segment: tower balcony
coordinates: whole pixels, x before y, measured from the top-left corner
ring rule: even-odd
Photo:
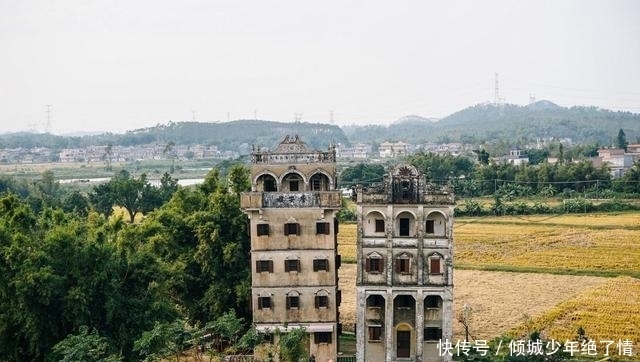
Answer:
[[[275,208],[308,208],[313,207],[335,209],[341,208],[341,195],[340,191],[305,191],[303,192],[245,192],[241,194],[241,208],[246,209]]]

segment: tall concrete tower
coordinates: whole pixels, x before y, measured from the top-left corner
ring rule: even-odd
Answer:
[[[356,192],[358,219],[357,244],[357,257],[358,261],[356,281],[357,297],[356,321],[357,362],[428,361],[448,361],[451,357],[441,357],[438,348],[438,340],[452,339],[453,307],[453,221],[454,195],[450,188],[427,184],[414,166],[402,165],[391,170],[384,178],[383,184],[371,187],[359,187]]]
[[[336,162],[335,149],[331,146],[328,151],[312,151],[296,136],[287,136],[272,152],[254,148],[251,157],[251,177],[252,191],[241,194],[241,207],[250,220],[252,273],[252,300],[253,322],[258,331],[272,334],[274,344],[280,334],[289,332],[295,328],[304,328],[308,334],[306,349],[319,362],[337,358],[340,293],[338,286],[338,269],[340,265],[340,257],[337,253],[337,240],[338,226],[336,215],[341,206],[341,194],[336,188]]]

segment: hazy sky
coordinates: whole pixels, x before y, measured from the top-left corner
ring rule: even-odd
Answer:
[[[51,131],[55,133],[100,130],[117,132],[174,121],[222,121],[246,118],[292,121],[298,113],[303,121],[329,122],[333,113],[335,124],[389,123],[410,113],[428,117],[444,117],[463,108],[494,99],[494,73],[499,73],[500,95],[509,103],[528,104],[530,94],[565,106],[591,105],[640,113],[640,1],[537,1],[323,1],[65,0],[0,0],[0,133],[32,129],[43,131],[47,118],[46,105],[51,105]]]

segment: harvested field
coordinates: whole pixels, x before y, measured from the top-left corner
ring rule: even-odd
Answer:
[[[465,304],[471,307],[471,333],[474,338],[489,339],[500,335],[523,322],[526,317],[535,317],[590,288],[606,283],[610,279],[598,277],[543,274],[456,270],[454,274],[454,309],[457,314]],[[355,320],[356,298],[355,281],[356,265],[347,264],[340,267],[340,287],[342,291],[342,303],[340,307],[341,322],[346,330],[352,331]],[[454,339],[463,338],[462,326],[457,321],[454,325]]]
[[[456,220],[454,228],[455,264],[458,268],[540,272],[608,276],[627,275],[640,277],[640,215],[636,213],[623,213],[621,214],[601,214],[579,215],[473,218],[461,218]]]
[[[612,341],[627,340],[634,341],[636,352],[640,346],[640,280],[628,276],[609,279],[597,286],[589,289],[568,299],[517,327],[511,331],[517,335],[526,335],[529,330],[539,330],[542,334],[561,341],[570,340],[575,340],[576,332],[580,326],[584,329],[587,338],[597,342],[598,347],[604,347],[598,342],[607,340]]]

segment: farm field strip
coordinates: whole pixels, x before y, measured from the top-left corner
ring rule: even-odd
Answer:
[[[561,341],[570,340],[575,340],[577,328],[581,327],[585,330],[587,338],[596,341],[612,340],[616,342],[627,339],[633,341],[637,350],[640,346],[640,289],[640,280],[629,277],[619,277],[606,280],[606,282],[582,292],[511,330],[514,334],[522,336],[533,330],[538,330],[545,336]]]
[[[513,267],[514,271],[528,269],[533,272],[537,268],[544,272],[551,268],[558,272],[566,271],[567,273],[586,272],[596,275],[629,275],[640,278],[640,231],[623,226],[628,222],[639,223],[640,214],[607,215],[599,218],[611,223],[612,229],[589,229],[585,227],[568,226],[564,227],[553,224],[538,224],[532,225],[524,223],[510,224],[487,223],[491,220],[465,224],[461,227],[454,227],[454,243],[456,264],[468,269],[485,269],[496,266]],[[593,219],[581,218],[585,223]]]
[[[536,225],[571,226],[583,228],[611,228],[638,229],[640,226],[640,215],[636,212],[623,212],[619,213],[570,214],[556,215],[538,215],[516,216],[484,217],[457,217],[455,220],[455,228],[461,228],[473,224],[513,224]]]

